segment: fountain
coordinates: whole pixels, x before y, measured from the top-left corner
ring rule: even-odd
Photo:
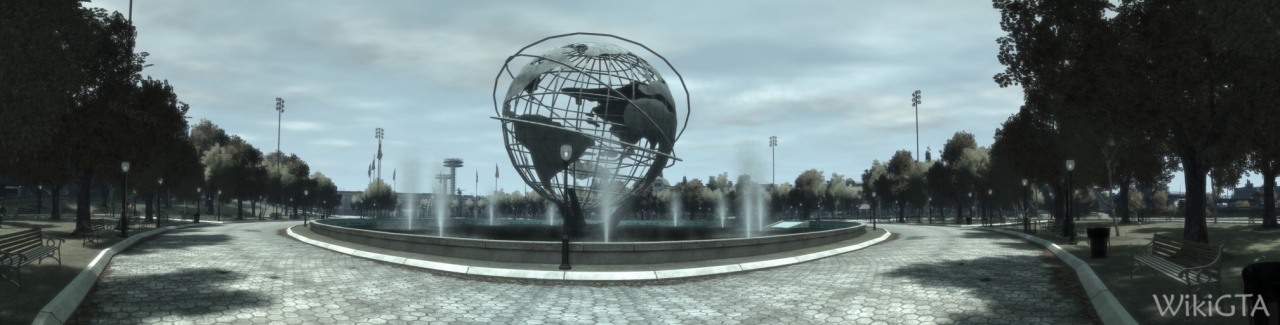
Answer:
[[[443,182],[437,182],[432,194],[432,204],[434,208],[434,213],[436,220],[436,226],[438,230],[437,236],[444,237],[444,231],[445,227],[444,223],[447,215],[450,209],[450,195],[447,188]]]
[[[680,193],[678,189],[672,188],[668,199],[668,203],[671,211],[670,211],[672,218],[672,227],[679,227],[679,218],[682,211],[681,207],[682,203],[682,198]]]
[[[495,217],[495,208],[494,206],[498,203],[494,200],[496,199],[496,195],[492,195],[487,199],[486,209],[488,214],[489,220],[489,225],[492,226],[494,225]]]
[[[491,203],[488,221],[449,218],[451,192],[439,183],[432,197],[437,229],[395,229],[407,223],[398,221],[338,219],[321,220],[312,230],[317,234],[376,247],[455,258],[518,263],[554,263],[560,260],[562,247],[569,247],[574,264],[605,265],[669,263],[757,256],[841,242],[864,234],[867,228],[855,223],[829,222],[821,227],[764,228],[765,197],[761,186],[749,180],[740,186],[738,224],[729,225],[727,202],[719,200],[716,213],[720,221],[682,219],[681,194],[673,187],[667,196],[672,220],[669,226],[664,220],[625,220],[629,211],[619,211],[628,198],[652,190],[653,182],[679,160],[673,148],[683,129],[677,134],[678,120],[688,124],[690,95],[671,92],[667,78],[640,56],[614,44],[580,42],[556,47],[542,55],[525,54],[524,50],[551,39],[574,36],[599,36],[603,34],[572,34],[546,38],[511,55],[496,78],[493,92],[495,119],[501,123],[504,147],[518,176],[546,202],[546,225],[539,220],[502,220]],[[560,206],[573,206],[600,215],[589,223],[584,217],[561,212]],[[570,245],[560,243],[561,228],[572,236]],[[571,205],[564,201],[569,192],[578,197]],[[562,215],[562,225],[555,225],[555,215]],[[642,45],[622,38],[615,39],[649,49]],[[524,67],[511,65],[518,60],[526,60]],[[685,80],[671,67],[683,87]]]
[[[558,209],[553,202],[549,201],[545,203],[545,209],[546,213],[545,213],[547,220],[547,226],[554,226],[554,217],[559,214]]]
[[[727,215],[727,206],[726,199],[723,194],[720,194],[717,200],[716,205],[716,214],[720,222],[720,227],[724,229]]]

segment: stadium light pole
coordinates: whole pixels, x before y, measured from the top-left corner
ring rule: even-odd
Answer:
[[[283,160],[283,155],[280,149],[281,135],[282,114],[285,110],[285,101],[280,97],[276,97],[276,109],[278,113],[278,125],[277,148],[277,158],[276,156],[277,173],[282,177],[281,165]],[[278,216],[280,213],[280,205],[278,201],[276,209]]]
[[[917,149],[914,155],[916,159],[916,162],[919,162],[919,126],[918,111],[918,107],[921,103],[921,90],[916,90],[912,95],[912,104],[915,109],[916,138]]]
[[[777,136],[771,136],[769,142],[771,148],[772,154],[772,183],[776,185],[776,156]]]

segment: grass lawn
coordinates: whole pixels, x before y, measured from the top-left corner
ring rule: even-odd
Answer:
[[[1181,311],[1178,316],[1161,316],[1156,306],[1153,295],[1173,295],[1190,293],[1182,284],[1162,274],[1156,273],[1145,267],[1132,274],[1132,253],[1134,249],[1150,242],[1153,234],[1160,233],[1182,237],[1182,222],[1157,222],[1152,223],[1120,225],[1121,236],[1115,237],[1112,229],[1111,249],[1106,259],[1091,259],[1088,239],[1082,231],[1077,245],[1068,245],[1066,238],[1042,231],[1034,235],[1059,245],[1082,260],[1087,262],[1112,293],[1138,322],[1144,324],[1246,324],[1247,320],[1240,316],[1240,299],[1235,297],[1224,299],[1220,307],[1224,313],[1230,311],[1229,306],[1236,306],[1236,316],[1184,317]],[[1246,265],[1257,262],[1280,261],[1280,230],[1261,230],[1257,224],[1217,224],[1209,223],[1210,245],[1224,244],[1222,267],[1222,291],[1218,293],[1213,285],[1206,286],[1206,291],[1217,296],[1243,293],[1242,270]],[[1109,219],[1082,221],[1078,228],[1111,226]],[[1269,311],[1273,316],[1280,312],[1274,309]],[[1009,229],[1019,231],[1022,227],[1018,226]]]
[[[39,228],[48,236],[67,240],[61,246],[61,265],[55,260],[47,258],[40,262],[27,265],[20,269],[22,277],[22,290],[19,294],[18,288],[7,281],[0,282],[0,301],[5,301],[0,307],[0,324],[29,324],[35,317],[40,309],[51,300],[72,280],[104,249],[123,239],[113,236],[102,241],[82,246],[83,240],[70,234],[75,229],[75,219],[69,213],[60,220],[21,218],[7,218],[0,227],[0,235],[13,233],[33,228]],[[130,236],[156,228],[154,223],[130,224]],[[105,218],[110,225],[114,225],[116,218]],[[100,222],[101,217],[95,217],[93,222]]]

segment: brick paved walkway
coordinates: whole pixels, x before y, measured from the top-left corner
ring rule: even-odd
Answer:
[[[575,284],[494,282],[438,275],[415,269],[387,265],[318,248],[278,235],[284,223],[251,223],[191,228],[167,233],[117,256],[79,312],[80,318],[96,324],[133,323],[255,324],[350,323],[489,323],[514,324],[605,323],[785,324],[958,323],[973,324],[1090,323],[1083,315],[1086,306],[1063,296],[1062,289],[1048,281],[1050,271],[1035,246],[993,233],[945,227],[892,225],[887,228],[901,236],[897,240],[826,259],[772,269],[663,284],[590,286]]]

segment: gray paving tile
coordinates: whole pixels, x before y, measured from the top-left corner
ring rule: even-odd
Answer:
[[[1051,273],[1036,248],[997,234],[953,228],[897,225],[888,227],[902,239],[829,258],[771,269],[660,284],[634,285],[589,285],[543,282],[489,281],[441,275],[416,269],[379,263],[318,248],[277,235],[283,223],[250,223],[185,229],[160,236],[116,257],[92,294],[85,300],[91,323],[400,324],[477,323],[530,324],[649,324],[653,323],[740,324],[780,323],[821,324],[932,324],[1089,323],[1082,315],[1085,307],[1064,296],[1048,279]]]

